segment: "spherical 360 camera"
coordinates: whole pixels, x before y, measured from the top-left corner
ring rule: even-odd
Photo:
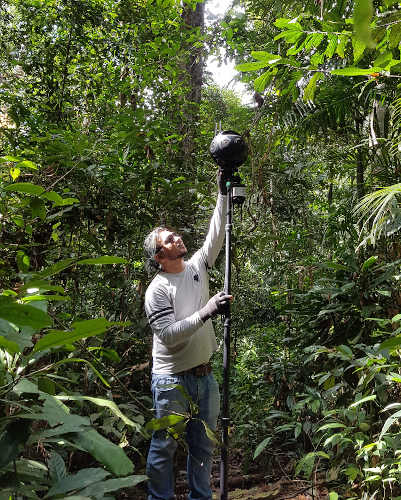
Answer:
[[[232,200],[233,204],[240,205],[245,201],[245,187],[241,182],[238,172],[238,167],[242,165],[247,159],[247,146],[241,135],[234,131],[230,130],[221,132],[215,136],[210,145],[210,153],[214,160],[223,172],[224,178],[231,183],[232,191]]]
[[[241,165],[246,161],[247,155],[247,146],[241,135],[231,130],[223,131],[216,135],[213,139],[210,146],[210,153],[214,160],[225,172],[227,176],[232,175],[238,168]]]

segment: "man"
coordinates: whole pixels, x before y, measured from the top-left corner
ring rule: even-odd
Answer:
[[[220,401],[218,385],[211,372],[210,359],[217,346],[211,318],[223,311],[232,297],[221,292],[209,299],[208,269],[212,267],[223,245],[225,230],[224,218],[226,205],[226,191],[223,176],[219,173],[219,193],[207,236],[203,245],[188,261],[184,260],[187,250],[180,236],[167,228],[161,227],[154,229],[147,237],[144,245],[149,261],[160,270],[147,289],[145,299],[145,309],[153,334],[153,348],[152,393],[157,418],[168,415],[188,413],[190,406],[189,401],[175,385],[183,386],[199,410],[189,422],[186,428],[186,439],[188,446],[187,473],[191,500],[212,500],[210,480],[213,446],[205,431],[203,420],[212,430],[216,430]],[[174,478],[173,463],[177,442],[164,431],[157,431],[153,435],[148,456],[147,467],[149,500],[173,500],[174,496]]]

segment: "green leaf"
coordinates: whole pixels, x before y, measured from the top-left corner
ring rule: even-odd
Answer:
[[[360,399],[361,400],[356,401],[349,406],[349,408],[354,408],[366,402],[375,400],[377,396],[375,395],[371,395]]]
[[[0,335],[0,348],[4,348],[5,350],[11,354],[15,354],[21,351],[20,347],[16,342],[9,340],[3,336]]]
[[[374,12],[373,4],[373,0],[355,0],[354,5],[353,22],[354,20],[354,32],[357,39],[364,43],[368,48],[374,48],[376,45],[372,37],[370,25]]]
[[[66,358],[55,363],[55,365],[58,365],[66,363],[83,363],[88,365],[96,376],[99,378],[106,387],[110,387],[109,383],[95,367],[91,362],[85,359],[79,358]],[[65,345],[69,345],[68,341]]]
[[[329,34],[328,37],[328,44],[324,53],[324,54],[328,59],[332,58],[335,52],[338,45],[338,41],[337,36],[333,34]]]
[[[10,170],[10,174],[11,176],[14,181],[20,176],[21,171],[20,169],[16,167],[17,168],[11,168]]]
[[[322,426],[317,430],[318,432],[324,430],[329,429],[346,428],[346,425],[342,423],[338,422],[331,422],[333,423],[329,423]]]
[[[53,486],[50,489],[44,498],[48,498],[55,495],[59,495],[74,490],[79,490],[88,486],[93,483],[96,483],[103,480],[105,477],[110,476],[110,473],[100,468],[86,468],[74,474],[66,476],[60,477],[58,482]]]
[[[401,319],[401,314],[399,314],[395,315],[395,316],[391,318],[391,323],[399,322]]]
[[[279,28],[286,28],[292,26],[296,27],[296,28],[301,30],[302,28],[302,26],[297,22],[293,20],[285,18],[279,18],[275,20],[274,25]]]
[[[389,38],[389,49],[393,49],[397,48],[401,40],[401,23],[399,22],[390,27]]]
[[[380,345],[379,349],[382,350],[388,349],[386,350],[398,349],[401,344],[401,336],[395,336],[397,337],[392,337],[386,340],[382,343]]]
[[[401,416],[401,410],[399,411],[398,411],[389,417],[388,418],[385,422],[384,424],[378,440],[379,441],[383,440],[382,439],[382,438],[387,431]]]
[[[38,288],[39,290],[52,291],[56,291],[63,294],[65,292],[63,287],[59,285],[53,285],[47,281],[43,280],[35,280],[35,279],[29,281],[25,283],[21,289],[23,291],[30,289]]]
[[[84,432],[76,433],[71,436],[71,440],[89,453],[114,474],[118,476],[125,476],[132,473],[134,466],[130,459],[127,457],[122,449],[101,435],[94,429],[89,429]]]
[[[106,399],[87,396],[57,396],[58,399],[65,401],[88,401],[98,406],[108,408],[112,413],[118,417],[127,425],[137,430],[140,430],[140,425],[133,421],[123,414],[116,404],[112,401]]]
[[[378,259],[378,256],[371,256],[362,264],[361,269],[362,272],[366,271],[368,269],[374,265]]]
[[[32,295],[22,298],[21,300],[25,303],[43,301],[63,301],[70,300],[70,297],[66,296],[54,295]]]
[[[349,37],[346,35],[340,34],[338,40],[338,44],[336,49],[336,53],[342,58],[346,57],[345,56],[345,49],[347,44],[349,40]]]
[[[269,437],[265,438],[256,448],[253,457],[253,459],[255,459],[263,452],[267,445],[271,442],[272,438],[270,435]]]
[[[45,220],[46,216],[46,208],[44,203],[42,199],[37,198],[33,198],[30,203],[30,205],[32,212],[32,217],[38,217],[42,220]]]
[[[35,345],[34,352],[42,351],[47,349],[56,347],[67,344],[71,344],[76,341],[85,338],[101,334],[111,327],[118,325],[126,325],[126,323],[112,322],[107,321],[105,318],[98,318],[96,319],[88,320],[72,323],[73,330],[71,332],[67,331],[57,330],[52,331],[41,338]]]
[[[207,423],[203,420],[202,419],[202,423],[205,429],[206,434],[210,441],[212,441],[216,446],[220,446],[221,444],[216,435],[216,431],[213,431]]]
[[[71,205],[76,203],[80,203],[80,200],[76,198],[69,197],[67,198],[63,198],[63,199],[60,206],[66,206]],[[59,205],[54,205],[57,206]]]
[[[82,495],[86,495],[97,498],[105,493],[116,491],[122,488],[131,488],[135,486],[141,482],[148,480],[148,477],[144,475],[134,475],[126,477],[117,479],[112,479],[105,481],[101,483],[95,484],[86,488],[82,491]]]
[[[271,71],[267,71],[254,80],[254,88],[256,92],[263,92],[265,89],[267,85],[271,80],[273,74]]]
[[[344,345],[339,345],[341,346],[336,346],[336,350],[345,356],[346,358],[351,359],[353,358],[353,353],[351,349],[348,346]]]
[[[271,60],[279,60],[282,58],[278,55],[273,54],[263,51],[251,51],[251,56],[255,59],[259,61],[267,62],[269,65]]]
[[[114,264],[126,264],[127,260],[121,257],[109,256],[103,256],[96,258],[84,259],[77,262],[77,264],[88,265],[93,265]]]
[[[55,395],[56,391],[56,386],[54,381],[47,377],[43,376],[42,376],[37,379],[38,387],[38,389],[42,392],[44,392],[51,395]]]
[[[259,61],[257,62],[253,62],[243,63],[235,66],[235,70],[243,72],[248,71],[255,71],[264,68],[270,64],[266,61]]]
[[[166,429],[186,419],[187,417],[182,415],[172,414],[173,415],[164,416],[160,418],[155,418],[150,421],[144,426],[147,431],[156,431]]]
[[[349,478],[352,481],[354,481],[360,473],[359,469],[354,465],[349,465],[344,472]]]
[[[301,31],[297,29],[290,29],[286,31],[283,31],[278,35],[274,37],[275,42],[276,41],[282,38],[284,38],[288,44],[293,43],[291,44],[296,44],[300,38],[304,35],[303,31]]]
[[[310,51],[310,49],[314,48],[314,49],[318,48],[321,43],[325,37],[326,36],[322,33],[313,33],[308,35],[305,41],[305,45],[304,48],[306,52]]]
[[[35,185],[31,183],[25,182],[21,183],[17,183],[11,184],[5,187],[4,189],[5,191],[14,192],[24,193],[39,196],[44,190],[41,186]]]
[[[27,160],[21,161],[23,162],[18,163],[18,167],[22,167],[31,169],[36,170],[38,170],[38,168],[36,164],[31,161]]]
[[[338,500],[339,496],[336,492],[330,492],[329,495],[329,500]]]
[[[51,319],[45,312],[32,306],[18,303],[13,300],[7,300],[9,297],[0,297],[0,318],[4,319],[18,326],[29,326],[37,330],[39,330],[52,324]]]
[[[27,272],[29,270],[30,262],[29,256],[25,254],[25,252],[21,250],[17,250],[17,263],[19,270],[23,272]]]
[[[313,101],[316,88],[317,81],[324,76],[324,74],[320,72],[315,72],[317,73],[314,73],[305,89],[304,88],[303,100],[306,101]]]
[[[67,473],[64,461],[62,457],[56,452],[52,451],[47,462],[50,476],[53,482],[54,483],[66,477]]]
[[[297,465],[295,470],[295,474],[299,474],[302,470],[304,472],[305,476],[305,477],[309,478],[312,473],[317,453],[313,452],[309,452],[309,453],[302,457],[299,461]]]
[[[297,37],[297,41],[295,42],[293,46],[288,49],[286,55],[295,55],[299,53],[300,51],[304,49],[306,39],[304,39],[300,41],[298,40],[302,37]]]
[[[358,62],[362,57],[366,48],[366,45],[361,41],[353,37],[352,40],[353,54],[354,60],[354,64]]]
[[[355,67],[347,67],[340,69],[333,70],[332,69],[331,74],[335,75],[344,76],[363,76],[370,75],[376,73],[380,73],[382,70],[382,68],[378,68],[374,67],[366,69]]]
[[[15,157],[10,155],[6,155],[8,156],[4,156],[0,157],[0,161],[3,162],[19,162],[21,161],[20,158]]]
[[[77,260],[74,258],[69,258],[64,260],[63,260],[56,263],[35,274],[35,278],[41,278],[41,279],[50,277],[51,276],[58,273],[74,264]]]
[[[55,206],[61,206],[63,201],[63,199],[59,194],[54,191],[49,191],[51,192],[45,192],[41,194],[40,198],[50,201],[54,202]]]

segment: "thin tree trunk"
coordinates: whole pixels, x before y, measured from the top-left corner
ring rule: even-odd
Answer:
[[[195,151],[195,132],[197,128],[196,124],[199,116],[199,106],[201,98],[201,92],[203,80],[203,73],[204,63],[203,46],[197,43],[195,47],[193,41],[184,48],[186,53],[185,62],[183,65],[183,80],[188,87],[188,91],[185,97],[183,108],[184,115],[181,130],[183,137],[182,147],[184,164],[191,170],[194,165]],[[189,33],[197,29],[202,33],[204,28],[204,16],[205,4],[203,2],[197,4],[194,11],[188,4],[184,8],[182,17],[185,27]]]

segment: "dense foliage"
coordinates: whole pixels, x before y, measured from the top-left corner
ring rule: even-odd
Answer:
[[[357,0],[306,2],[248,0],[228,11],[223,20],[204,28],[202,3],[170,0],[117,1],[91,0],[64,1],[10,0],[0,5],[0,442],[0,498],[110,498],[126,487],[133,492],[144,479],[144,460],[150,430],[196,418],[196,411],[161,422],[153,421],[149,391],[151,335],[143,311],[143,295],[150,278],[143,267],[142,244],[145,234],[157,224],[176,226],[192,251],[202,241],[215,197],[215,168],[207,152],[217,123],[242,133],[249,144],[249,160],[239,171],[249,193],[245,206],[234,214],[233,285],[232,444],[243,451],[245,469],[262,467],[267,479],[283,473],[311,481],[312,489],[324,480],[332,498],[400,498],[400,315],[401,211],[399,205],[400,144],[401,8],[394,0]],[[244,106],[232,92],[204,83],[201,91],[203,58],[211,53],[235,58],[244,81],[255,90],[256,107]],[[211,291],[222,289],[223,257],[211,275]],[[215,373],[220,378],[221,352],[214,357]]]

